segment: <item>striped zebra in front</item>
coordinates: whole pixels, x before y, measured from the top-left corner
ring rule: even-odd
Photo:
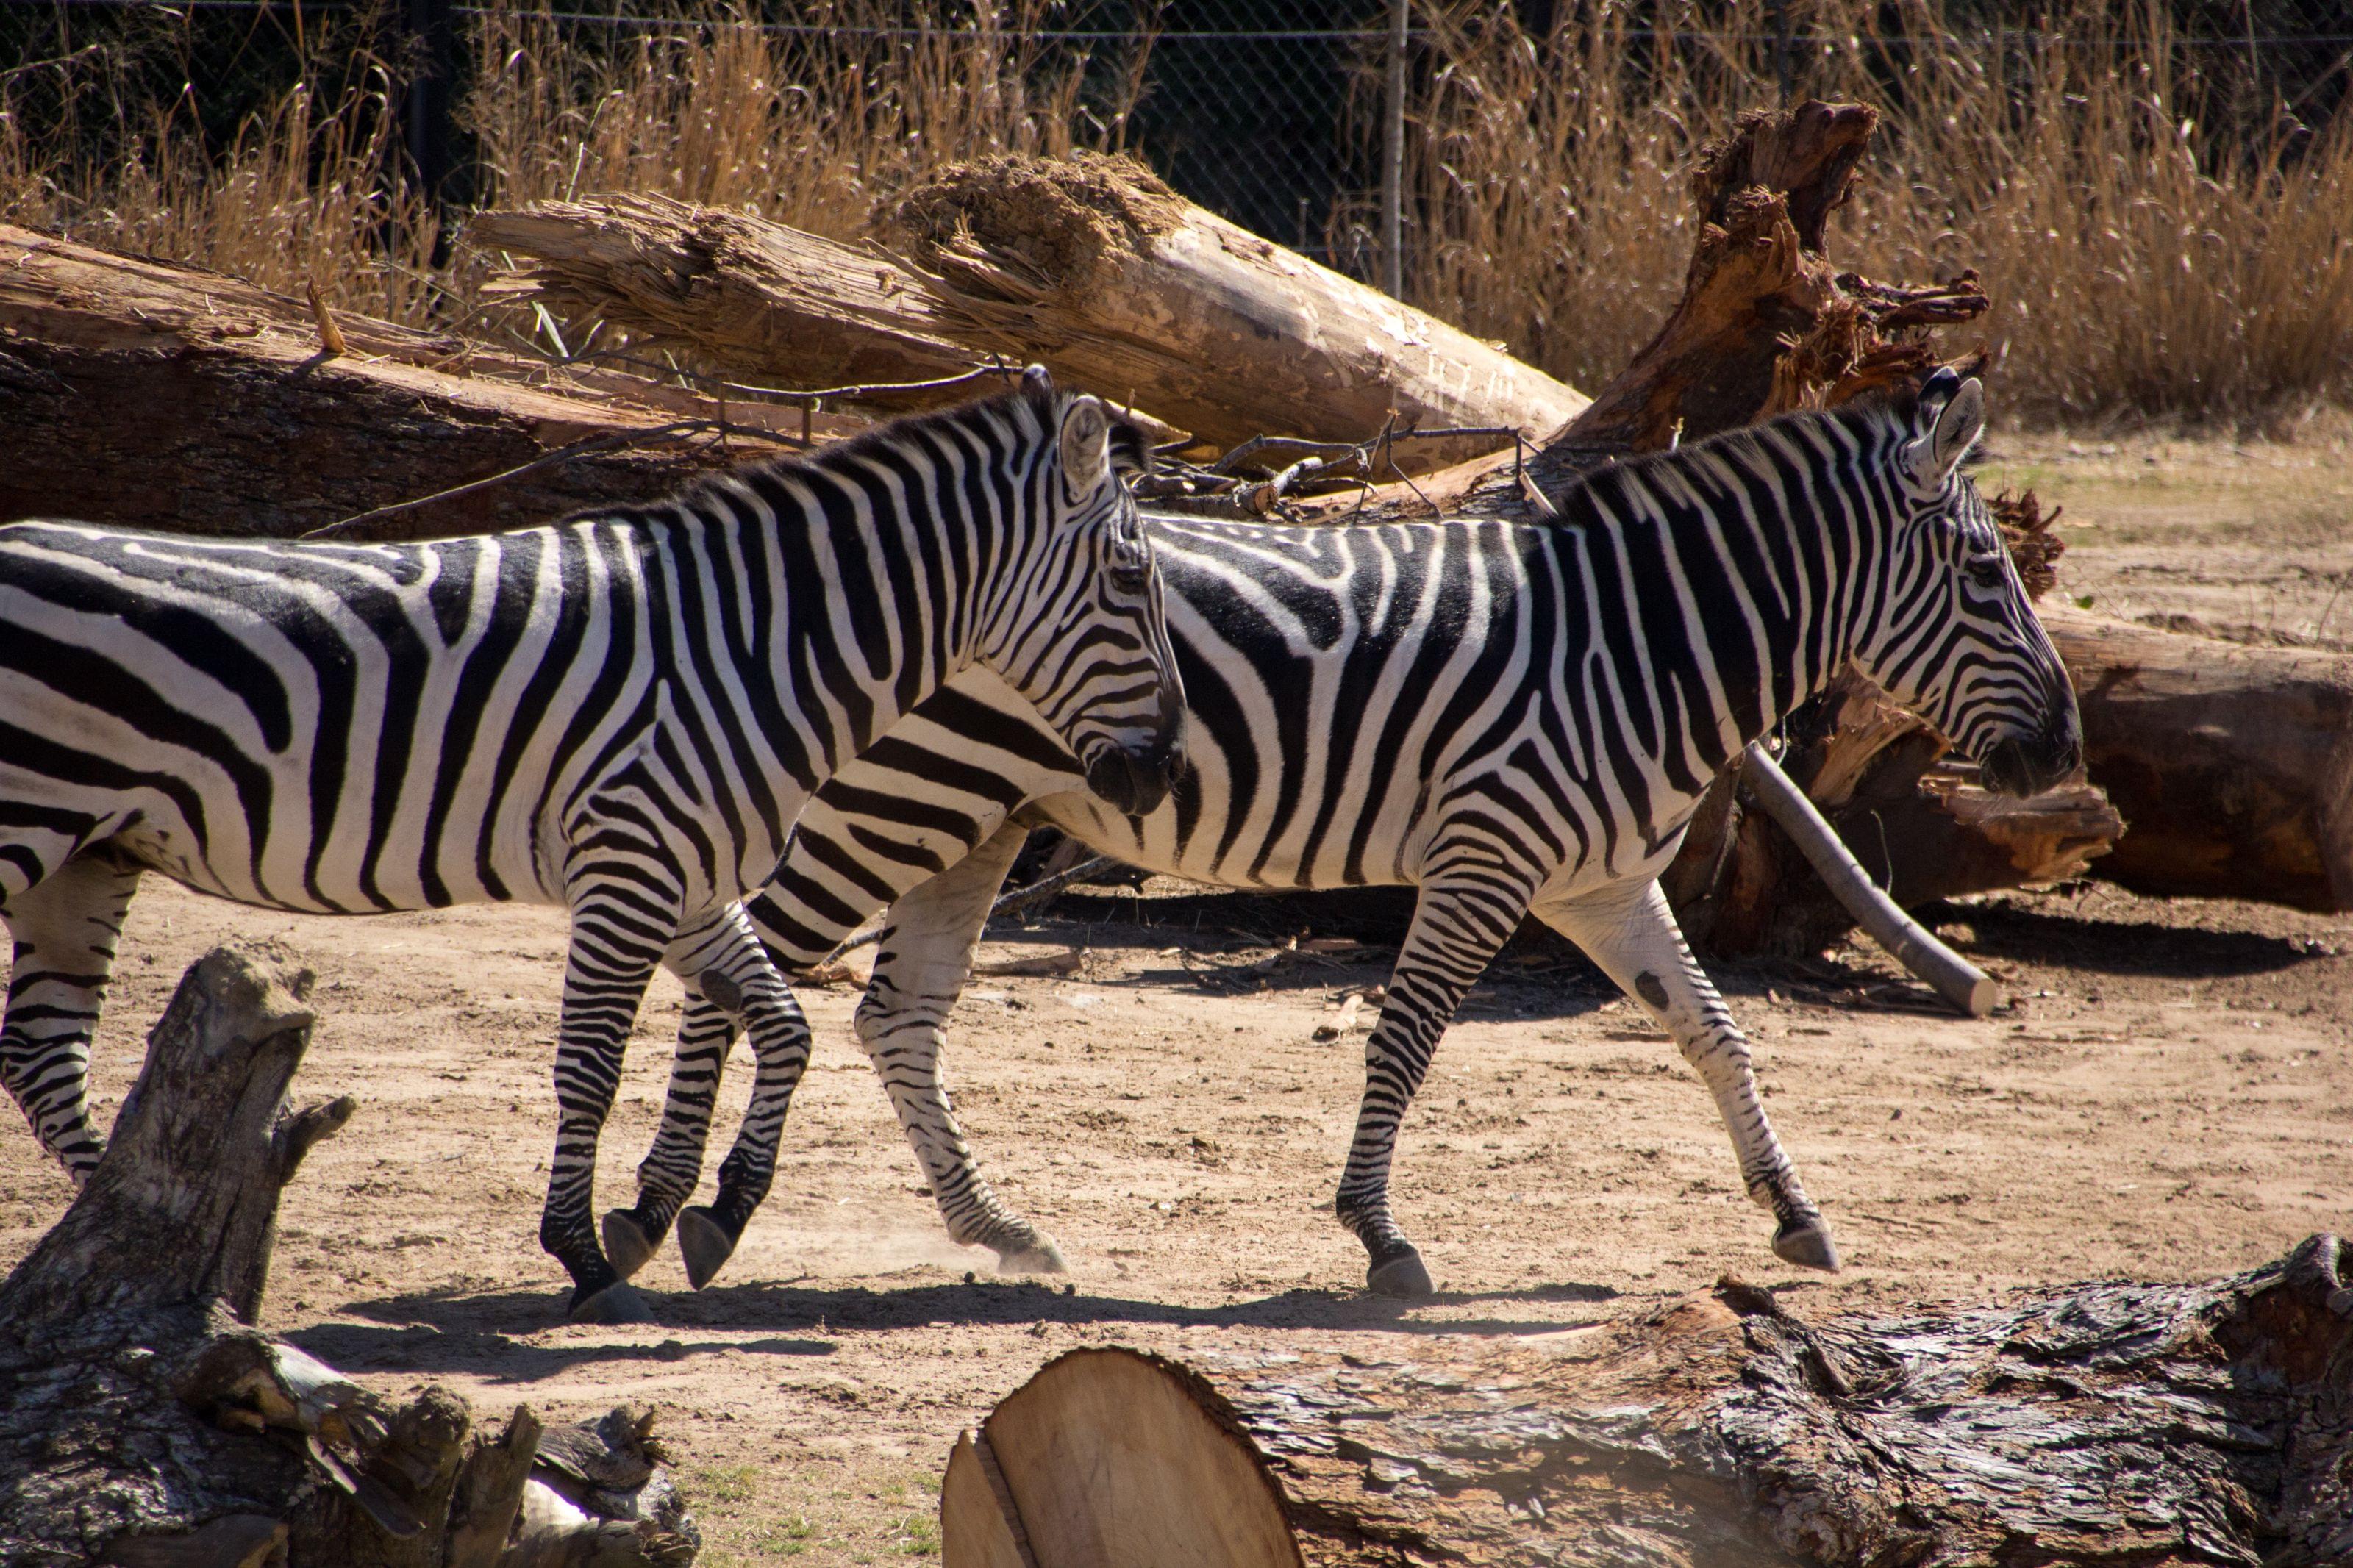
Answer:
[[[561,1114],[541,1240],[573,1277],[575,1316],[610,1319],[644,1311],[600,1250],[591,1219],[595,1151],[633,1017],[656,964],[670,967],[697,1003],[749,1030],[765,1103],[730,1153],[731,1202],[699,1221],[732,1237],[769,1186],[785,1109],[809,1044],[799,1007],[748,928],[738,900],[766,879],[809,793],[954,676],[979,667],[1029,700],[1108,798],[1146,811],[1164,796],[1182,716],[1155,563],[1122,478],[1145,448],[1092,397],[1060,396],[1036,370],[1015,391],[955,410],[902,421],[804,458],[755,464],[706,479],[670,500],[494,536],[375,546],[196,540],[37,521],[0,527],[0,908],[16,944],[0,1047],[0,1073],[47,1149],[84,1181],[101,1153],[84,1105],[89,1047],[126,907],[143,871],[248,904],[313,913],[367,913],[509,900],[566,905],[572,923],[554,1075]]]
[[[1081,795],[1068,755],[1005,687],[976,676],[953,683],[816,796],[752,921],[784,963],[812,963],[874,910],[897,898],[857,1022],[957,1241],[994,1247],[1010,1268],[1059,1268],[1052,1243],[998,1203],[976,1171],[940,1086],[940,1035],[997,888],[1029,827],[1047,823],[1135,866],[1237,889],[1419,884],[1419,904],[1366,1051],[1367,1084],[1336,1207],[1368,1248],[1374,1289],[1419,1294],[1430,1277],[1391,1214],[1388,1177],[1398,1126],[1461,997],[1530,910],[1578,944],[1671,1032],[1727,1122],[1748,1193],[1776,1215],[1775,1251],[1791,1262],[1834,1268],[1832,1238],[1766,1120],[1743,1035],[1682,939],[1656,882],[1717,772],[1851,662],[1952,738],[1997,789],[2031,793],[2077,764],[2073,693],[1962,462],[1982,429],[1982,391],[1946,373],[1894,401],[1805,414],[1601,470],[1557,499],[1558,524],[1459,523],[1319,530],[1146,518],[1169,582],[1172,626],[1190,704],[1187,770],[1156,812],[1126,816]],[[727,1022],[691,1008],[667,1116],[628,1228],[654,1238],[695,1174]]]

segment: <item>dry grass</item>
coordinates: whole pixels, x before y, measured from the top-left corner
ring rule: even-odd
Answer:
[[[1804,35],[1833,41],[1798,60],[1797,90],[1880,104],[1888,111],[1878,152],[1833,230],[1840,258],[1881,276],[1919,279],[1977,267],[1996,301],[1986,339],[2010,351],[2000,375],[2011,409],[2047,418],[2179,416],[2292,422],[2319,402],[2353,397],[2353,116],[2313,132],[2285,114],[2226,116],[2161,10],[2082,4],[2054,18],[2035,44],[1950,31],[1935,4],[1904,5],[1890,36],[1890,7],[1817,0]],[[1626,361],[1676,299],[1692,243],[1683,180],[1702,143],[1728,131],[1738,111],[1778,98],[1767,7],[1744,0],[1726,10],[1675,19],[1681,37],[1663,42],[1637,32],[1621,8],[1579,8],[1546,40],[1530,38],[1504,10],[1466,7],[1443,15],[1413,169],[1426,229],[1409,286],[1416,300],[1579,384],[1596,387]]]
[[[1011,150],[1051,154],[1117,143],[1125,117],[1080,105],[1083,61],[1045,58],[1024,36],[1044,26],[1035,0],[984,16],[976,26],[908,29],[890,0],[819,0],[801,13],[802,31],[766,30],[727,19],[691,21],[682,0],[674,24],[623,32],[567,33],[539,6],[502,10],[474,19],[469,54],[482,65],[457,111],[477,148],[476,199],[486,206],[607,190],[656,191],[692,202],[738,207],[837,237],[865,232],[873,209],[946,163]],[[332,304],[421,324],[469,320],[484,258],[451,252],[432,216],[406,193],[398,127],[386,110],[388,74],[353,46],[377,34],[371,21],[348,14],[307,36],[304,79],[244,124],[224,153],[208,159],[185,129],[186,100],[142,100],[117,62],[99,52],[44,68],[66,78],[65,97],[97,105],[102,127],[75,114],[47,139],[30,133],[8,98],[19,73],[0,74],[0,217],[121,248],[197,262],[291,292],[314,280]],[[336,77],[350,84],[339,93],[318,85]]]
[[[1799,88],[1887,106],[1886,134],[1837,231],[1841,257],[1878,275],[1916,279],[1974,265],[1998,301],[1986,337],[2012,350],[2001,374],[2007,408],[2046,419],[2184,416],[2289,425],[2320,401],[2353,401],[2353,114],[2312,132],[2285,115],[2226,114],[2159,12],[2072,2],[2032,47],[1948,31],[1936,1],[1789,0],[1801,43]],[[744,207],[831,236],[860,234],[890,198],[944,163],[1009,149],[1051,153],[1120,142],[1125,117],[1082,99],[1082,62],[1040,56],[1024,31],[1048,20],[1043,0],[1021,0],[970,26],[874,36],[907,13],[887,0],[815,0],[801,16],[822,32],[780,32],[709,21],[624,33],[567,31],[529,7],[477,19],[462,116],[479,143],[478,200],[512,202],[612,188]],[[1657,8],[1666,37],[1638,31],[1629,6],[1577,5],[1549,39],[1533,39],[1492,3],[1431,9],[1435,47],[1411,142],[1418,223],[1409,289],[1419,302],[1588,388],[1620,366],[1674,300],[1692,241],[1683,181],[1699,147],[1743,110],[1778,98],[1765,0]],[[189,133],[192,97],[148,92],[106,51],[0,72],[0,216],[126,248],[199,261],[288,290],[315,279],[337,305],[417,322],[468,320],[480,260],[448,251],[431,217],[404,194],[384,71],[355,46],[375,36],[366,17],[345,11],[311,23],[304,79],[257,110],[224,153]],[[43,138],[14,110],[35,86],[79,107]]]

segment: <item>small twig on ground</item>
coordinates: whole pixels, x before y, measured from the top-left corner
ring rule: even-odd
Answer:
[[[1054,896],[1064,889],[1116,863],[1111,856],[1096,856],[1002,896],[992,904],[988,921],[1017,915]],[[844,954],[877,943],[890,928],[887,924],[848,940],[836,947],[818,967],[839,961]]]

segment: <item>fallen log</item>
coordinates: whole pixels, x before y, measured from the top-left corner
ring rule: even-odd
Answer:
[[[896,212],[918,260],[934,274],[944,315],[968,342],[1026,345],[1078,383],[1139,400],[1221,448],[1271,434],[1339,442],[1367,442],[1393,423],[1398,428],[1503,427],[1538,437],[1577,415],[1588,402],[1581,394],[1463,331],[1202,210],[1131,160],[1081,153],[1063,160],[1010,154],[949,168],[910,192]],[[1398,458],[1417,470],[1512,445],[1493,436],[1422,445]]]
[[[559,392],[521,384],[545,371],[534,362],[355,315],[327,315],[306,303],[208,270],[118,254],[0,225],[0,520],[36,515],[183,532],[289,536],[503,474],[573,447],[605,445],[495,484],[386,515],[353,537],[412,538],[533,524],[588,506],[651,499],[675,489],[714,458],[659,432],[679,422],[679,410],[604,390]],[[341,351],[324,346],[321,321],[331,322]]]
[[[2256,899],[2327,913],[2353,910],[2353,657],[2309,649],[2253,647],[2151,629],[2062,605],[2044,607],[2043,619],[2070,670],[2082,707],[2088,769],[2133,826],[2098,867],[2098,874],[2137,891],[2166,896]]]
[[[514,1528],[537,1493],[558,1491],[565,1468],[581,1469],[587,1441],[567,1427],[550,1434],[521,1405],[497,1435],[477,1426],[465,1404],[436,1386],[399,1407],[251,1325],[265,1289],[280,1194],[311,1148],[343,1126],[357,1107],[348,1097],[289,1112],[286,1094],[309,1042],[308,976],[222,948],[192,965],[150,1037],[147,1058],[97,1169],[74,1204],[0,1286],[0,1560],[16,1568],[513,1568],[562,1562],[675,1568],[691,1561],[700,1538],[666,1479],[622,1456],[629,1517],[585,1521],[565,1536],[607,1552],[525,1557],[535,1538]]]
[[[492,296],[543,304],[583,331],[596,321],[610,321],[653,346],[676,347],[737,375],[799,387],[860,384],[916,384],[952,379],[971,369],[978,353],[954,335],[926,278],[876,249],[847,245],[736,211],[696,206],[657,195],[630,194],[480,214],[468,224],[467,239],[480,248],[529,258],[529,264],[489,284]],[[969,393],[944,388],[871,395],[882,406],[911,407],[960,400]]]
[[[1767,1291],[1730,1280],[1620,1325],[1493,1346],[1459,1339],[1398,1360],[1327,1352],[1172,1360],[1121,1348],[1082,1348],[1050,1363],[953,1447],[941,1492],[945,1568],[1068,1568],[1094,1563],[1295,1568],[1302,1564],[1683,1565],[1974,1563],[1998,1568],[2051,1564],[2340,1563],[2353,1559],[2353,1293],[2341,1279],[2337,1238],[2322,1236],[2263,1268],[2200,1285],[2105,1283],[2030,1290],[1994,1305],[1802,1320]]]
[[[577,322],[603,321],[745,378],[903,383],[949,375],[985,357],[1045,363],[1059,377],[1150,412],[1219,447],[1270,433],[1349,443],[1370,441],[1387,427],[1551,429],[1585,406],[1583,395],[1460,331],[1203,212],[1125,160],[1005,158],[949,171],[909,195],[899,214],[921,266],[741,214],[644,195],[609,196],[479,216],[467,230],[472,244],[531,259],[493,290],[541,303]],[[1495,434],[1396,448],[1394,458],[1410,472],[1513,443]]]

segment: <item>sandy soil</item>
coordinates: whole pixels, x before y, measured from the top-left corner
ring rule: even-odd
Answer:
[[[693,1295],[670,1251],[647,1270],[659,1323],[623,1331],[562,1324],[559,1273],[534,1244],[553,1123],[548,1070],[565,928],[554,911],[492,908],[359,921],[300,919],[235,909],[154,883],[135,906],[95,1077],[109,1118],[136,1069],[136,1050],[185,964],[223,939],[262,944],[317,971],[321,1021],[301,1090],[358,1093],[365,1108],[290,1189],[267,1322],[392,1393],[438,1381],[495,1412],[520,1401],[569,1417],[627,1400],[660,1405],[719,1563],[864,1563],[935,1555],[934,1486],[952,1436],[1048,1357],[1076,1343],[1117,1341],[1166,1349],[1395,1346],[1436,1336],[1529,1335],[1609,1319],[1734,1272],[1831,1303],[1983,1296],[2020,1283],[2102,1276],[2179,1278],[2236,1270],[2317,1230],[2353,1227],[2352,919],[2089,892],[2016,895],[1950,910],[1945,933],[2001,976],[2012,1004],[1982,1023],[1919,1011],[1867,945],[1817,965],[1721,974],[1757,1046],[1771,1111],[1849,1260],[1838,1279],[1803,1278],[1773,1259],[1706,1098],[1668,1045],[1582,966],[1539,951],[1509,956],[1471,998],[1404,1135],[1396,1195],[1445,1293],[1409,1310],[1361,1296],[1361,1251],[1326,1215],[1361,1078],[1360,1038],[1313,1040],[1340,993],[1383,979],[1387,953],[1307,957],[1253,972],[1273,952],[1264,929],[1165,885],[1065,901],[1050,921],[997,931],[984,959],[1084,947],[1078,976],[976,981],[955,1016],[951,1081],[998,1190],[1059,1236],[1073,1273],[1050,1284],[1006,1281],[944,1237],[913,1162],[849,1030],[849,991],[807,993],[820,1044],[790,1124],[776,1191],[719,1282]],[[2243,636],[2353,637],[2353,604],[2328,608],[2353,560],[2343,454],[2237,491],[2219,480],[2135,496],[2138,447],[2082,454],[2012,437],[2002,458],[2082,519],[2067,586],[2137,615],[2191,614]],[[680,995],[665,976],[647,1005],[600,1172],[606,1199],[621,1199],[653,1128]],[[0,1135],[0,1265],[19,1256],[67,1203],[68,1186],[14,1126]],[[2222,548],[2232,531],[2286,515],[2292,532]]]

